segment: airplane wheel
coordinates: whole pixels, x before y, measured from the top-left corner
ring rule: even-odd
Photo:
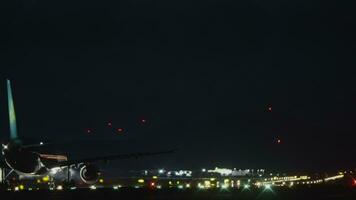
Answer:
[[[55,189],[55,183],[50,183],[49,186],[50,189]]]

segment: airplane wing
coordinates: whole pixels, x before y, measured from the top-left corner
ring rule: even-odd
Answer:
[[[138,153],[122,154],[110,155],[106,156],[102,156],[87,158],[75,160],[70,160],[61,162],[56,166],[61,167],[75,165],[85,163],[89,163],[101,161],[105,161],[122,159],[126,159],[135,158],[137,159],[142,157],[159,155],[172,153],[176,150],[170,150],[168,151],[150,152],[142,153]]]

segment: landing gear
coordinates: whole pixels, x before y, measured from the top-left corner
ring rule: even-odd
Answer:
[[[1,178],[2,182],[0,184],[0,188],[1,190],[5,190],[5,189],[9,188],[10,184],[9,180],[7,179],[14,171],[12,168],[6,175],[6,170],[4,167],[1,171]]]
[[[14,169],[11,169],[9,173],[5,176],[4,181],[6,180],[8,176],[12,174],[14,171]]]
[[[75,181],[71,179],[71,174],[70,169],[71,171],[71,166],[67,166],[67,178],[65,184],[66,188],[70,188],[75,186]]]
[[[56,185],[53,177],[51,175],[50,179],[49,184],[48,182],[49,188],[50,190],[54,190],[56,187]]]
[[[55,188],[55,184],[52,180],[49,184],[49,188],[50,190],[54,190]]]

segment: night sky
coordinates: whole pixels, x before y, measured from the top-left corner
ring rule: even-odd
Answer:
[[[74,156],[90,156],[95,154],[146,151],[179,148],[178,153],[140,161],[119,161],[115,165],[140,168],[153,167],[188,168],[215,167],[259,168],[289,170],[325,170],[356,167],[356,139],[356,13],[352,1],[276,0],[270,1],[252,0],[230,1],[221,0],[213,1],[184,0],[174,1],[157,0],[89,1],[60,1],[32,0],[26,1],[1,1],[0,6],[0,122],[0,136],[5,139],[9,133],[6,98],[6,77],[12,80],[19,133],[21,137],[43,138],[51,141],[71,142],[66,146]]]

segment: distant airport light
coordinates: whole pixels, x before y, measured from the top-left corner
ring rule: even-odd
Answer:
[[[246,184],[245,186],[244,184],[244,189],[249,189],[250,187],[250,185]]]
[[[63,186],[62,185],[58,185],[56,189],[59,190],[63,190]]]
[[[144,179],[138,179],[138,183],[144,183]]]
[[[113,186],[113,189],[116,190],[117,190],[123,186],[119,185],[116,185],[118,186]]]
[[[141,121],[140,119],[141,123],[146,123],[148,121],[145,119],[141,119]]]
[[[91,185],[93,186],[90,186],[91,191],[92,190],[96,190],[97,189],[95,185]]]
[[[3,149],[8,149],[8,145],[3,145]]]
[[[24,190],[24,185],[20,185],[19,188],[20,190]]]
[[[99,183],[104,183],[104,180],[103,179],[99,179]]]
[[[122,128],[118,128],[117,131],[119,132],[123,132],[124,129]]]
[[[278,138],[277,143],[280,144],[281,142],[280,138],[279,140]]]
[[[110,122],[107,123],[108,126],[112,126],[112,123]]]
[[[156,186],[155,185],[155,182],[151,182],[150,185],[152,187]]]
[[[270,105],[268,108],[268,111],[272,112],[270,111],[272,111],[272,107]]]
[[[92,132],[91,129],[87,129],[86,131],[87,133],[91,133]]]
[[[223,189],[227,189],[229,187],[228,184],[222,184],[221,188]]]

